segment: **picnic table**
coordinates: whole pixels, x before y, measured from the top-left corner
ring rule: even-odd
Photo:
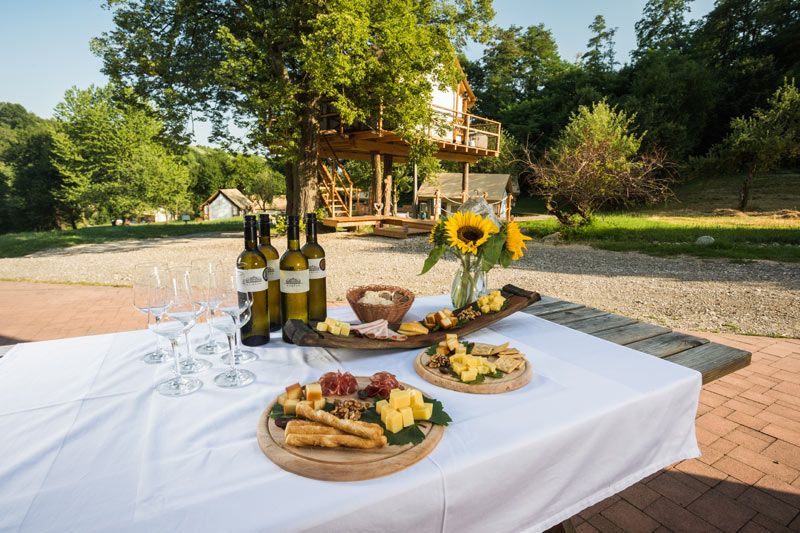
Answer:
[[[701,383],[746,362],[713,347],[692,353],[705,345],[638,322],[546,297],[539,303],[469,336],[470,340],[499,344],[508,341],[526,353],[535,373],[533,381],[519,390],[497,395],[473,395],[437,388],[418,377],[411,364],[418,351],[353,351],[295,347],[276,340],[257,350],[260,360],[247,366],[258,375],[255,384],[236,390],[217,389],[211,380],[223,364],[201,376],[205,387],[191,396],[170,399],[154,392],[154,384],[170,376],[169,365],[143,365],[138,358],[153,345],[152,332],[138,331],[15,345],[0,361],[0,491],[0,531],[101,530],[128,531],[205,531],[292,530],[365,531],[411,528],[421,531],[476,529],[540,531],[555,526],[593,504],[678,461],[699,455],[693,426]],[[288,383],[314,381],[323,373],[338,368],[360,376],[386,370],[441,401],[453,420],[437,448],[421,462],[387,477],[350,483],[316,481],[285,472],[269,461],[255,443],[256,424],[262,411]],[[418,298],[407,316],[416,319],[450,304],[447,296]],[[328,311],[335,319],[355,321],[351,310],[341,307]],[[197,328],[195,342],[205,333]]]

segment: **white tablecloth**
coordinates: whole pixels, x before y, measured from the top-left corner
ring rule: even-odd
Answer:
[[[494,343],[509,341],[527,354],[536,374],[531,384],[519,390],[499,395],[472,395],[441,389],[420,379],[413,369],[414,352],[336,351],[288,346],[277,340],[258,350],[261,360],[247,366],[258,375],[255,384],[239,390],[219,390],[211,380],[224,366],[215,358],[215,368],[203,375],[204,388],[189,397],[161,397],[152,387],[170,375],[169,365],[144,365],[138,357],[153,344],[153,333],[142,331],[21,344],[0,360],[0,531],[295,531],[478,530],[509,531],[545,529],[674,462],[699,455],[693,427],[702,377],[696,372],[520,312],[467,338]],[[436,449],[426,459],[401,472],[375,480],[341,483],[311,480],[282,471],[261,453],[254,434],[261,410],[289,383],[314,381],[325,371],[337,369],[365,376],[384,369],[441,400],[453,420]],[[419,318],[448,304],[448,297],[419,298],[408,317]],[[331,316],[356,321],[348,308],[331,310]],[[197,340],[206,332],[204,325],[194,332]]]

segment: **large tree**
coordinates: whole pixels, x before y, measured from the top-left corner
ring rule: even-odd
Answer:
[[[104,72],[114,80],[131,85],[139,93],[166,111],[175,130],[182,129],[192,115],[201,115],[213,122],[217,139],[225,138],[229,119],[249,132],[248,146],[282,152],[287,157],[287,189],[290,214],[313,211],[316,199],[317,157],[322,106],[329,104],[339,112],[345,123],[372,122],[382,113],[383,122],[416,146],[421,146],[423,127],[433,119],[428,99],[434,86],[454,86],[459,75],[454,52],[470,37],[485,40],[492,13],[491,0],[336,0],[305,2],[286,0],[107,0],[108,7],[114,10],[115,29],[97,39],[93,45],[104,61]]]

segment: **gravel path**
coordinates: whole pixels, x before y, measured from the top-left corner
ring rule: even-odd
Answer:
[[[497,287],[509,282],[551,296],[585,304],[653,323],[660,323],[674,328],[800,337],[800,265],[763,261],[741,264],[684,257],[664,259],[639,254],[603,251],[580,245],[551,245],[537,242],[529,246],[528,254],[508,269],[496,268],[489,274],[490,286]],[[86,245],[40,252],[22,258],[0,259],[0,278],[130,285],[130,268],[138,262],[163,261],[188,264],[192,259],[234,260],[242,247],[239,233],[216,233],[183,237]],[[327,254],[328,299],[343,299],[347,288],[358,284],[385,283],[409,287],[420,296],[447,293],[457,265],[454,260],[443,260],[424,276],[417,276],[428,249],[427,237],[398,240],[373,236],[338,233],[320,235],[320,242]],[[277,248],[283,250],[286,242],[278,237]]]

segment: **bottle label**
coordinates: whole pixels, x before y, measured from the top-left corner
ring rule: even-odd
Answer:
[[[280,279],[280,259],[268,259],[267,262],[267,281],[275,281]]]
[[[266,291],[268,287],[265,268],[258,268],[254,269],[236,269],[236,276],[237,290],[241,293]]]
[[[284,293],[301,293],[309,291],[309,270],[304,270],[296,271],[280,270],[280,290]]]
[[[325,257],[321,258],[308,258],[309,279],[321,279],[326,277],[326,268]]]

